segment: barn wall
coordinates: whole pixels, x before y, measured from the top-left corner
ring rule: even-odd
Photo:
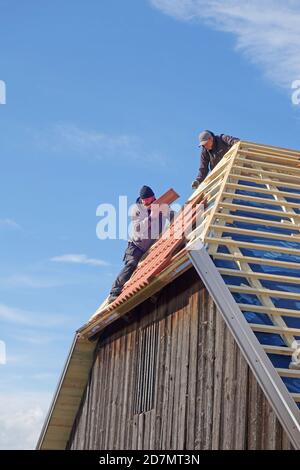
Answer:
[[[290,449],[291,445],[287,437],[221,317],[194,270],[189,271],[163,290],[155,303],[148,301],[133,311],[127,319],[111,327],[100,339],[87,389],[73,427],[68,447],[72,449],[211,449]],[[141,388],[143,374],[147,376],[150,390],[147,399],[153,398],[153,409],[135,415],[138,394],[145,393]],[[152,325],[157,331],[157,339],[152,335],[145,347],[145,355],[151,359],[141,368],[141,330]],[[157,341],[155,359],[151,351],[152,341]],[[151,380],[151,371],[154,366],[154,376]]]

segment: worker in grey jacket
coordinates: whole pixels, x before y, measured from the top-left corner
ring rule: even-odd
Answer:
[[[239,141],[238,138],[227,135],[222,134],[218,136],[212,132],[207,130],[199,133],[199,147],[203,147],[202,148],[200,159],[200,165],[199,172],[197,178],[193,182],[191,187],[195,190],[206,177],[210,170],[212,170],[219,162],[222,158],[235,143]]]
[[[147,186],[143,186],[140,191],[140,195],[135,204],[132,208],[130,213],[131,219],[131,231],[128,243],[123,259],[125,265],[117,277],[112,286],[108,300],[109,303],[113,302],[121,293],[124,285],[130,278],[142,256],[159,237],[165,227],[167,218],[172,221],[174,214],[167,205],[152,204],[156,201],[154,193],[151,188]]]

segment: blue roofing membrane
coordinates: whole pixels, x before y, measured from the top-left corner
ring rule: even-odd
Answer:
[[[267,188],[263,185],[240,180],[239,185],[253,186],[253,190],[238,190],[232,203],[245,206],[244,210],[236,210],[229,213],[248,218],[249,223],[237,221],[226,223],[226,226],[252,230],[251,236],[223,231],[222,237],[229,237],[235,240],[293,249],[295,249],[295,254],[286,254],[272,251],[263,251],[257,248],[239,248],[244,256],[257,257],[262,258],[261,264],[248,263],[253,272],[260,272],[285,276],[300,277],[300,243],[292,241],[292,234],[299,234],[299,230],[279,227],[269,227],[265,225],[265,221],[280,221],[286,218],[282,208],[272,195],[255,191],[255,187]],[[265,280],[261,279],[260,282],[263,288],[300,294],[300,285],[286,282]],[[261,344],[267,345],[286,346],[280,335],[271,333],[255,332],[256,336]],[[249,323],[273,325],[267,314],[248,311],[243,313]],[[300,300],[271,297],[276,308],[295,309],[300,311]],[[253,305],[262,305],[257,295],[243,293],[231,293],[238,303]],[[274,354],[267,354],[275,368],[288,368],[292,357]],[[299,269],[291,269],[280,266],[269,266],[263,264],[263,259],[269,259],[299,263]],[[239,276],[223,275],[224,280],[227,284],[250,286],[248,280],[244,277]],[[292,393],[300,393],[300,379],[283,377],[282,379],[288,389]],[[257,230],[291,236],[291,241],[262,237]],[[280,190],[294,193],[291,198],[286,197],[285,201],[300,204],[300,189],[298,190],[281,187]],[[247,207],[265,208],[282,212],[282,216],[263,214],[252,211],[247,211]],[[214,259],[215,266],[239,270],[235,262]],[[262,203],[249,200],[245,201],[238,198],[238,194],[270,199],[270,204]],[[300,318],[282,316],[288,327],[300,328]],[[228,248],[224,245],[218,247],[218,252],[229,253]],[[250,218],[261,219],[263,223],[251,222]],[[300,213],[298,208],[290,208],[296,213]],[[299,194],[299,198],[295,198],[294,194]],[[300,340],[300,336],[294,338]],[[300,403],[297,404],[300,409]]]

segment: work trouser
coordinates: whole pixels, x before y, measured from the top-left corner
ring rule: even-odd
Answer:
[[[121,292],[125,283],[129,280],[144,252],[137,247],[133,242],[129,242],[125,252],[123,259],[125,265],[118,275],[115,281],[112,286],[110,293],[111,296],[118,296]]]

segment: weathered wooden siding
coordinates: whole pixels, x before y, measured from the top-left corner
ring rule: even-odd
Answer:
[[[136,308],[124,322],[112,326],[100,339],[88,386],[72,431],[69,449],[196,449],[290,449],[291,445],[287,437],[248,366],[242,356],[225,324],[195,272],[191,269],[161,292],[156,304],[149,301]],[[139,414],[133,415],[133,399],[135,395],[138,340],[141,329],[154,323],[158,325],[158,345],[155,369],[154,406],[152,410]]]

